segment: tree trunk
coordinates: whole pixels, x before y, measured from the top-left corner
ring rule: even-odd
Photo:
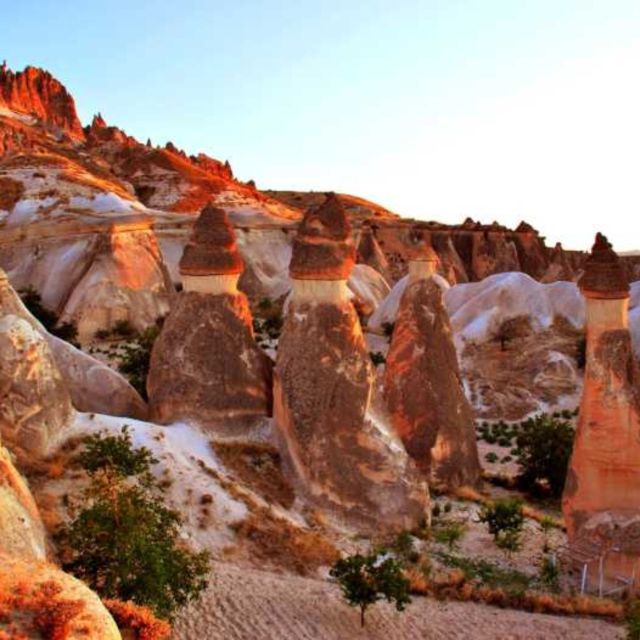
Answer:
[[[361,606],[361,613],[360,617],[361,627],[364,628],[365,624],[365,612],[366,608],[365,606]]]

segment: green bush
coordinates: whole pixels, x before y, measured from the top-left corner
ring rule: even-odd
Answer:
[[[571,423],[566,420],[544,414],[526,420],[521,425],[521,431],[517,438],[518,454],[518,461],[522,470],[520,480],[523,487],[530,491],[539,490],[541,482],[545,482],[552,496],[560,497],[563,490],[573,445],[575,431]]]
[[[559,570],[555,561],[547,555],[545,555],[540,566],[539,581],[544,587],[554,592],[559,591]]]
[[[409,580],[404,576],[401,564],[383,552],[374,552],[365,556],[358,554],[336,561],[329,574],[337,581],[341,588],[345,600],[352,606],[360,608],[360,616],[361,626],[364,627],[366,610],[378,601],[384,599],[395,604],[397,611],[403,611],[411,601],[409,593]]]
[[[155,325],[148,328],[138,335],[130,342],[123,346],[119,359],[118,370],[128,379],[130,383],[146,401],[148,398],[146,387],[146,382],[149,371],[151,354],[154,343],[160,332],[160,325]]]
[[[384,356],[381,352],[369,352],[370,357],[372,362],[376,367],[386,362],[386,360]]]
[[[209,556],[207,552],[194,553],[183,547],[179,540],[181,520],[179,514],[164,505],[159,486],[151,471],[151,466],[157,462],[147,448],[134,449],[128,427],[124,427],[119,435],[91,435],[85,439],[83,451],[77,460],[89,475],[90,483],[84,494],[85,505],[59,535],[64,568],[83,580],[103,597],[135,602],[151,608],[158,617],[171,619],[177,610],[198,597],[207,584],[206,579],[209,569]]]
[[[625,623],[627,634],[627,640],[640,640],[640,600],[633,600],[627,607],[625,619]]]
[[[503,499],[483,506],[479,514],[479,522],[486,523],[490,534],[492,534],[497,546],[509,552],[517,550],[520,546],[520,539],[521,533],[524,523],[524,516],[522,502],[517,499]]]
[[[494,452],[488,452],[485,456],[485,460],[490,463],[494,463],[498,461],[498,455]]]
[[[452,522],[433,529],[433,537],[436,542],[447,545],[450,551],[457,547],[459,542],[466,531],[466,527],[460,523]]]

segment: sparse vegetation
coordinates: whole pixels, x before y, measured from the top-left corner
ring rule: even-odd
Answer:
[[[518,453],[518,461],[522,470],[520,480],[523,487],[532,492],[540,491],[542,487],[546,488],[553,497],[560,497],[563,490],[574,439],[574,427],[568,420],[546,414],[542,414],[522,422],[520,432],[517,437]]]
[[[161,323],[147,328],[122,347],[122,351],[119,357],[118,370],[128,379],[130,383],[146,401],[148,398],[146,388],[146,382],[150,366],[151,352],[155,341],[160,333]]]
[[[76,346],[79,346],[76,341],[78,333],[77,328],[73,323],[65,322],[60,324],[59,319],[56,313],[44,306],[42,302],[40,294],[32,287],[28,287],[18,292],[24,305],[29,311],[43,326],[48,332]]]
[[[383,551],[379,551],[364,555],[356,554],[337,561],[331,569],[330,574],[340,585],[345,600],[351,605],[360,609],[360,615],[361,627],[365,626],[365,614],[368,608],[383,599],[393,603],[398,611],[403,611],[411,601],[409,593],[410,582],[403,574],[402,566],[399,562]]]
[[[489,531],[493,535],[496,545],[508,552],[516,551],[520,546],[520,541],[521,533],[524,522],[524,516],[522,502],[517,499],[504,499],[491,503],[485,504],[482,508],[479,514],[479,522],[486,523]]]
[[[628,604],[625,616],[625,624],[627,635],[627,640],[640,640],[640,600],[633,600]]]
[[[381,352],[369,352],[370,357],[372,362],[376,367],[382,364],[385,364],[386,360],[384,356]]]
[[[383,322],[381,326],[382,326],[383,332],[386,337],[390,339],[392,337],[395,325],[395,323],[393,322]]]
[[[103,597],[133,602],[150,607],[160,618],[171,619],[178,609],[195,599],[207,585],[206,576],[209,570],[209,557],[207,552],[193,553],[179,543],[181,519],[179,514],[164,505],[159,486],[151,471],[151,466],[157,462],[147,448],[134,449],[130,432],[125,425],[119,435],[94,434],[85,438],[83,451],[77,456],[77,461],[88,474],[90,482],[83,494],[83,504],[73,515],[73,519],[59,534],[64,568],[86,582]]]
[[[450,551],[455,549],[466,532],[466,527],[461,523],[451,522],[438,527],[434,527],[433,532],[433,537],[435,541],[442,544],[446,544]]]
[[[281,306],[269,298],[262,298],[254,310],[253,321],[253,327],[256,337],[256,341],[260,344],[268,345],[268,341],[278,341],[284,323]]]

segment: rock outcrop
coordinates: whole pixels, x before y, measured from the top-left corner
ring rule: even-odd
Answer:
[[[545,283],[559,281],[572,281],[575,274],[568,257],[561,244],[562,243],[556,243],[555,247],[550,253],[548,266],[540,279],[541,282]]]
[[[41,560],[33,560],[0,552],[0,600],[2,604],[2,615],[0,619],[0,637],[34,639],[41,638],[63,638],[67,640],[121,640],[121,635],[115,622],[96,594],[91,591],[83,582],[63,572],[54,565]]]
[[[44,559],[46,554],[45,531],[36,504],[27,484],[14,465],[10,453],[0,443],[0,552],[29,559]]]
[[[180,267],[184,290],[178,295],[153,349],[147,386],[150,400],[150,414],[154,420],[163,423],[187,420],[212,428],[222,428],[225,422],[250,420],[270,414],[271,400],[270,361],[254,341],[251,314],[247,297],[236,288],[243,264],[236,245],[235,236],[224,211],[210,205],[204,208],[195,225],[192,238],[184,252]]]
[[[313,504],[339,518],[348,520],[363,528],[395,530],[412,527],[428,514],[428,491],[400,443],[385,426],[374,421],[368,413],[373,377],[369,355],[355,310],[349,300],[346,281],[353,266],[355,254],[345,213],[338,199],[331,194],[320,207],[307,212],[294,243],[291,270],[293,288],[279,345],[274,378],[274,419],[283,460],[298,492]]]
[[[45,339],[25,320],[13,314],[0,318],[0,436],[10,447],[38,456],[44,455],[58,442],[61,435],[73,416],[73,408],[67,388],[57,368],[51,351]]]
[[[389,279],[389,265],[387,260],[375,237],[374,229],[369,225],[363,225],[357,251],[357,262],[371,267],[380,273],[385,279]]]
[[[73,405],[78,411],[100,413],[144,419],[147,413],[146,404],[124,377],[109,367],[65,341],[48,333],[40,323],[32,316],[10,284],[4,272],[0,268],[0,317],[7,315],[15,315],[25,320],[46,339],[58,369],[70,394]]]
[[[18,113],[33,116],[50,126],[66,134],[74,140],[84,140],[83,130],[77,114],[74,101],[63,85],[46,71],[30,66],[26,67],[24,71],[15,73],[3,65],[0,69],[0,106]]]
[[[384,393],[394,429],[402,440],[409,454],[434,486],[451,489],[465,484],[476,485],[481,477],[472,410],[465,397],[448,315],[443,303],[441,289],[433,279],[438,263],[438,257],[428,243],[420,242],[411,252],[409,264],[409,281],[401,300],[385,367]]]
[[[587,305],[587,350],[585,378],[577,431],[563,498],[563,508],[570,544],[575,545],[586,539],[608,553],[603,559],[604,579],[610,583],[615,582],[615,576],[631,577],[640,559],[640,372],[633,353],[628,325],[629,287],[619,260],[604,236],[598,234],[579,285]],[[591,580],[598,580],[597,569],[595,565]]]

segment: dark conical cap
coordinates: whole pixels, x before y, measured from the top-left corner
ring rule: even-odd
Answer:
[[[305,214],[293,244],[293,251],[290,266],[290,276],[295,279],[320,280],[340,280],[348,278],[355,262],[355,249],[351,240],[350,227],[343,205],[334,193],[327,194],[324,202],[317,208],[310,208]]]
[[[192,235],[185,249],[179,266],[181,274],[201,276],[206,275],[230,275],[242,273],[244,265],[238,250],[234,231],[228,221],[226,213],[223,209],[214,207],[211,202],[204,207],[194,225]]]
[[[578,282],[581,291],[588,297],[611,299],[619,299],[629,297],[630,288],[618,256],[613,250],[612,246],[604,235],[598,232],[590,255],[586,260],[584,273]]]

